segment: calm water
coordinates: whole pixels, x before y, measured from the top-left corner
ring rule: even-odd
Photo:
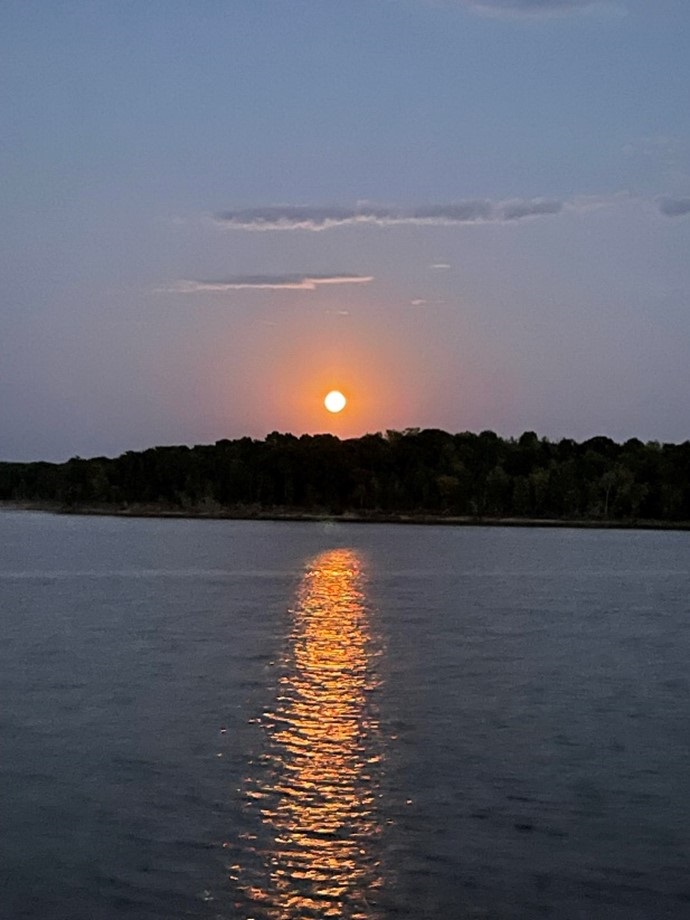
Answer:
[[[204,918],[239,920],[507,918],[687,918],[690,914],[690,534],[78,518],[7,512],[0,514],[0,752],[0,914],[4,919],[79,920]]]

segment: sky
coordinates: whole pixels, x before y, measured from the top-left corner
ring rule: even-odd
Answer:
[[[531,429],[551,439],[599,436],[680,442],[690,438],[690,4],[684,0],[199,0],[5,0],[0,6],[0,460],[109,456],[162,444],[193,444],[280,431],[350,435],[412,427],[495,432],[509,438]],[[349,398],[338,417],[324,411],[322,397],[336,387]]]

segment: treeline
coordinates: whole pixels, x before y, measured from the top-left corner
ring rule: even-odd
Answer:
[[[461,516],[585,520],[690,522],[690,441],[675,445],[631,439],[620,445],[607,437],[595,437],[581,443],[567,438],[554,443],[529,431],[517,439],[504,439],[491,432],[451,434],[440,430],[407,429],[343,440],[329,434],[296,436],[274,432],[261,441],[247,438],[219,441],[214,445],[156,447],[140,452],[129,451],[117,458],[74,458],[64,463],[0,463],[0,500],[29,503],[54,502],[65,508],[153,506],[162,510],[251,513],[271,511],[362,515],[431,514]]]

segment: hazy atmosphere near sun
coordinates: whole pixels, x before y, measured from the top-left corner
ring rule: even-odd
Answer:
[[[241,0],[148,0],[71,0],[59,3],[5,0],[0,7],[0,83],[2,87],[2,297],[0,301],[0,460],[28,460],[116,454],[160,444],[193,444],[278,431],[331,431],[341,436],[410,426],[561,437],[685,441],[690,435],[690,4],[685,0]],[[343,414],[329,417],[321,400],[334,387],[350,400]]]

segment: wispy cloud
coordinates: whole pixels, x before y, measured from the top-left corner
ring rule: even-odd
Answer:
[[[404,222],[438,224],[467,223],[492,220],[492,203],[487,200],[470,200],[456,203],[419,207],[410,212],[402,211],[398,213],[396,222]]]
[[[232,276],[224,279],[210,280],[180,280],[167,287],[156,289],[160,293],[194,294],[199,293],[221,293],[242,290],[269,290],[314,291],[321,286],[369,283],[374,280],[372,276],[339,273],[341,274],[323,274],[305,275],[301,274]]]
[[[525,17],[540,18],[569,15],[599,9],[621,9],[620,3],[614,3],[609,0],[463,0],[464,5],[469,9],[482,15],[500,18],[510,18]]]
[[[504,203],[500,209],[501,218],[506,221],[520,220],[524,218],[558,214],[563,209],[564,205],[562,201],[551,199],[541,199],[523,200],[517,200]]]
[[[690,214],[690,197],[663,197],[658,202],[659,209],[662,214],[669,217],[678,217]]]
[[[355,208],[336,207],[284,206],[223,211],[214,216],[217,223],[228,228],[253,231],[280,230],[299,230],[320,231],[343,226],[376,226],[380,227],[400,225],[435,226],[496,222],[508,222],[560,213],[565,205],[564,201],[542,198],[517,199],[494,203],[488,200],[470,200],[453,203],[424,206],[411,209],[363,205]]]

